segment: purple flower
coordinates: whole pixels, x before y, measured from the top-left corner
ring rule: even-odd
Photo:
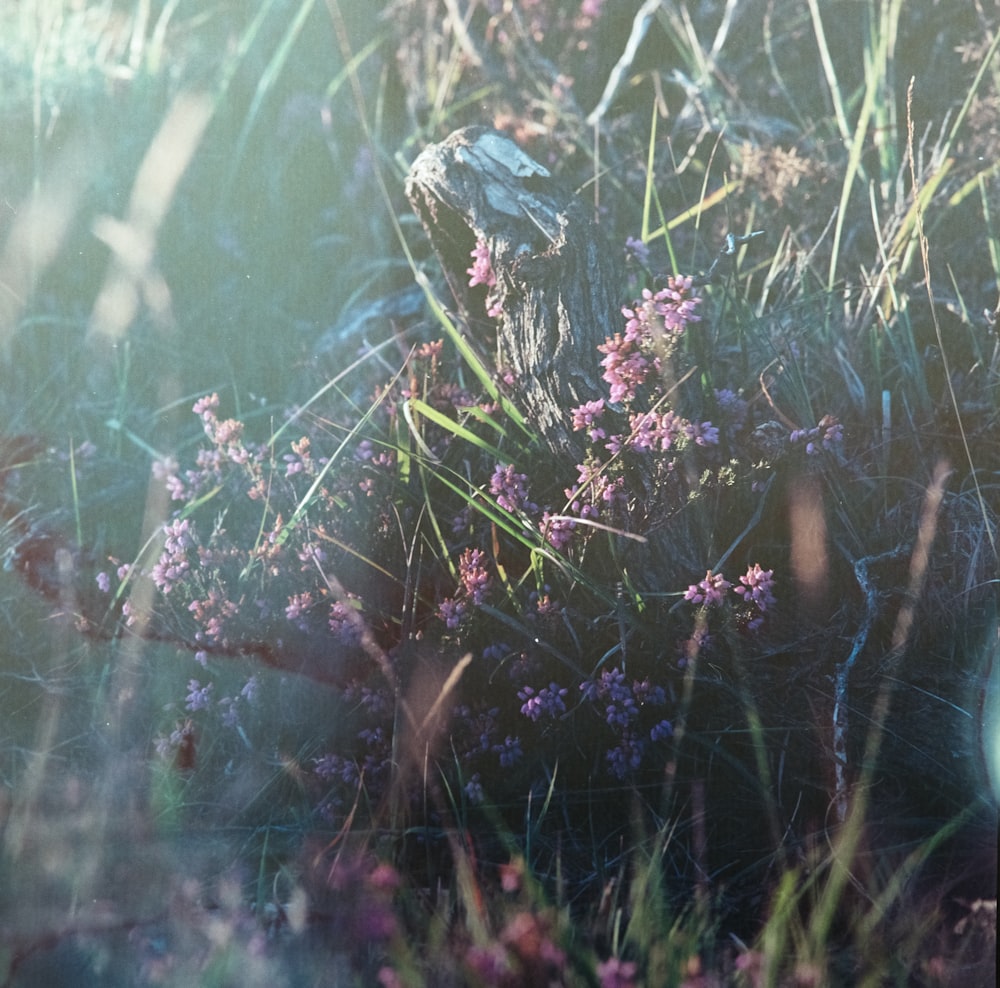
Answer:
[[[354,762],[346,759],[339,755],[329,753],[313,759],[314,771],[317,776],[325,781],[337,779],[349,785],[354,784],[359,777],[357,767]]]
[[[604,719],[610,728],[624,732],[639,718],[641,706],[663,706],[667,700],[663,688],[655,686],[646,679],[628,684],[623,669],[603,669],[599,679],[585,682],[580,686],[583,699],[595,703],[599,701],[604,702]]]
[[[605,410],[605,404],[603,399],[597,399],[576,407],[572,411],[572,427],[574,431],[587,430],[588,437],[593,442],[606,438],[606,432],[595,423],[602,416]]]
[[[164,549],[169,552],[174,553],[186,550],[192,543],[191,525],[188,519],[174,521],[163,526],[166,537]]]
[[[686,435],[697,444],[702,446],[709,445],[717,445],[719,442],[719,430],[709,422],[704,422],[702,423],[688,423],[685,428]]]
[[[760,565],[756,563],[748,569],[746,574],[739,578],[742,585],[734,588],[734,592],[742,596],[746,602],[754,604],[761,613],[767,611],[776,601],[772,591],[774,585],[773,570],[762,571]]]
[[[554,682],[536,694],[532,687],[526,686],[518,691],[517,696],[522,702],[521,713],[533,721],[538,721],[541,717],[546,716],[554,719],[567,711],[563,699],[568,692],[567,688],[561,688]]]
[[[533,591],[529,595],[529,605],[531,610],[525,614],[529,620],[534,618],[557,617],[562,613],[562,606],[550,596],[550,586],[544,585],[543,592]]]
[[[653,412],[632,414],[629,418],[630,430],[628,445],[634,449],[642,451],[658,451],[665,452],[671,449],[678,437],[682,435],[690,435],[691,424],[668,410],[661,413]]]
[[[188,548],[194,545],[193,529],[188,519],[174,521],[165,525],[164,530],[166,536],[162,553],[151,571],[151,577],[155,585],[162,593],[167,594],[171,591],[174,585],[186,576],[190,568],[187,553]]]
[[[101,571],[96,575],[96,580],[99,590],[103,593],[108,593],[110,590],[110,578],[107,572]]]
[[[376,718],[388,716],[393,711],[393,701],[392,694],[386,689],[374,689],[363,685],[358,692],[351,688],[350,695],[357,698],[369,715]]]
[[[361,632],[357,614],[350,603],[351,599],[357,599],[348,593],[348,600],[336,600],[331,604],[328,619],[328,626],[331,632],[344,644],[357,644],[361,639]]]
[[[459,561],[459,569],[462,591],[475,606],[482,604],[491,584],[491,577],[484,564],[486,554],[480,549],[466,549]]]
[[[196,640],[200,641],[204,640],[215,641],[222,638],[226,622],[238,613],[238,607],[235,603],[224,598],[215,588],[209,590],[205,599],[192,601],[188,606],[188,610],[193,616],[195,621],[201,626],[202,630],[196,633]]]
[[[820,452],[820,448],[831,451],[843,441],[843,426],[835,416],[825,415],[815,428],[793,430],[789,437],[790,443],[795,444],[804,442],[807,455],[816,455]]]
[[[203,688],[197,679],[191,679],[188,684],[188,693],[186,699],[185,709],[189,712],[196,712],[196,711],[209,708],[214,684],[210,683]]]
[[[692,281],[690,277],[675,278],[670,276],[666,287],[654,293],[647,289],[643,289],[642,298],[635,303],[631,309],[626,308],[622,310],[628,321],[626,325],[626,338],[662,340],[665,335],[677,336],[683,333],[689,323],[701,321],[696,309],[701,299],[690,294]]]
[[[537,510],[537,506],[528,500],[527,489],[527,475],[516,472],[512,465],[497,464],[490,481],[490,492],[496,499],[498,505],[506,511],[515,512],[522,510],[533,512]]]
[[[625,727],[637,718],[638,712],[635,700],[631,695],[626,695],[620,703],[607,703],[605,721],[612,727]]]
[[[628,236],[625,243],[625,256],[627,262],[634,262],[643,267],[648,265],[650,253],[648,246],[640,239]],[[603,0],[585,0],[582,11],[586,16],[586,10],[589,6],[596,9],[595,18],[599,13]]]
[[[483,659],[488,661],[499,662],[508,656],[512,650],[508,644],[504,642],[498,642],[490,645],[485,648],[482,653]]]
[[[559,551],[563,551],[571,544],[576,526],[574,519],[563,516],[553,516],[547,510],[539,523],[539,528],[547,542]]]
[[[634,988],[637,968],[636,963],[629,961],[624,961],[613,957],[599,964],[597,968],[597,974],[600,981],[600,988]]]
[[[466,613],[466,603],[461,600],[456,600],[451,598],[447,598],[440,602],[438,610],[438,615],[445,623],[449,629],[457,629]]]
[[[701,299],[690,295],[691,279],[670,277],[667,287],[654,293],[647,288],[631,308],[625,307],[621,310],[626,319],[624,334],[616,333],[597,348],[606,355],[600,364],[604,369],[603,378],[610,386],[610,400],[614,403],[632,401],[637,391],[660,366],[676,339],[690,323],[700,319],[695,310]]]
[[[325,562],[326,558],[326,552],[319,546],[310,542],[304,545],[296,554],[300,562],[304,564],[303,571],[306,571],[316,564],[321,564]],[[276,530],[274,537],[278,534]]]
[[[475,773],[466,784],[464,788],[466,796],[473,805],[479,805],[483,803],[485,799],[485,795],[481,782],[479,773]]]
[[[741,430],[746,422],[749,406],[748,402],[730,389],[716,389],[714,393],[720,411],[735,432]]]
[[[570,510],[583,518],[600,518],[602,504],[612,509],[623,508],[628,504],[623,476],[611,477],[604,465],[595,459],[589,459],[585,462],[577,465],[578,481],[574,487],[564,491],[570,502]]]
[[[825,415],[820,421],[818,426],[823,432],[821,443],[824,449],[831,450],[837,445],[843,442],[843,426],[836,417],[829,415]]]
[[[177,473],[179,466],[175,458],[169,456],[164,458],[154,460],[151,467],[151,472],[154,479],[161,482],[166,482],[173,475]]]
[[[673,729],[670,721],[663,719],[656,724],[650,731],[650,740],[654,742],[667,739],[673,736]]]
[[[240,691],[239,696],[251,705],[256,701],[259,690],[259,677],[255,674],[249,678]]]
[[[499,755],[499,761],[502,768],[509,768],[516,764],[523,756],[519,738],[515,737],[507,736],[502,744],[493,745],[492,751]]]
[[[469,287],[484,285],[489,289],[486,300],[487,308],[487,313],[491,318],[495,318],[502,314],[502,305],[495,291],[497,283],[495,274],[492,268],[488,245],[484,238],[479,238],[474,249],[470,254],[473,259],[473,265],[465,272],[470,275]]]
[[[481,284],[490,287],[496,286],[496,278],[492,268],[488,244],[483,238],[479,238],[470,254],[473,259],[473,265],[465,272],[471,276],[468,287],[474,287]]]
[[[223,726],[230,728],[238,727],[239,721],[239,716],[237,706],[238,698],[227,697],[222,698],[219,702],[219,706],[222,710],[221,719]]]
[[[699,297],[691,295],[692,281],[691,276],[679,277],[669,276],[667,288],[656,294],[661,306],[659,313],[664,319],[665,327],[670,331],[677,333],[683,332],[688,323],[700,321],[701,317],[697,314],[696,310],[701,301]]]
[[[204,396],[197,401],[192,408],[192,412],[204,419],[215,417],[215,412],[218,408],[220,404],[218,393],[214,393],[210,396]]]
[[[478,983],[492,986],[512,983],[511,979],[515,976],[508,950],[499,941],[482,946],[471,946],[465,951],[464,961],[476,978]]]
[[[635,396],[637,390],[647,379],[654,368],[650,361],[645,358],[639,349],[637,343],[616,333],[613,337],[607,339],[605,343],[598,346],[598,350],[606,355],[600,363],[604,369],[603,380],[610,385],[609,398],[614,403],[631,401]]]
[[[606,752],[606,759],[610,773],[621,780],[625,778],[640,767],[644,748],[643,743],[630,732],[625,732],[620,743]]]
[[[310,592],[306,592],[293,595],[288,598],[288,603],[285,609],[285,615],[288,620],[296,623],[300,628],[305,629],[305,622],[300,620],[312,604],[312,597]]]
[[[725,591],[731,587],[731,583],[725,580],[722,574],[713,574],[711,570],[708,570],[704,579],[697,584],[690,585],[684,595],[684,599],[694,603],[701,604],[707,607],[716,606],[722,603]]]

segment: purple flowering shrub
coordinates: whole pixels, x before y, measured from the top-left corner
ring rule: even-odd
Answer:
[[[508,436],[499,408],[460,386],[455,359],[440,341],[416,346],[387,385],[376,374],[368,383],[374,401],[362,417],[349,402],[291,410],[284,425],[271,438],[252,439],[245,422],[225,417],[219,395],[201,397],[193,407],[205,438],[190,467],[163,461],[153,471],[176,507],[152,562],[100,573],[100,589],[112,595],[123,582],[147,577],[158,592],[154,622],[189,644],[202,668],[191,674],[176,730],[158,741],[163,755],[177,751],[197,720],[223,730],[237,727],[258,693],[255,675],[237,689],[214,685],[213,670],[232,656],[250,655],[279,671],[300,673],[335,690],[344,713],[310,762],[317,810],[334,820],[348,812],[361,788],[375,799],[393,783],[395,733],[411,677],[414,646],[451,660],[472,656],[443,714],[455,790],[472,806],[530,786],[541,763],[557,758],[618,782],[658,770],[670,750],[680,680],[692,655],[712,647],[716,634],[759,635],[777,605],[774,572],[755,560],[733,581],[708,568],[702,580],[682,558],[674,564],[673,587],[622,586],[620,542],[640,542],[678,516],[707,491],[759,484],[772,464],[748,450],[754,423],[747,402],[731,389],[711,390],[712,417],[681,414],[685,338],[700,327],[702,303],[689,278],[671,278],[622,310],[624,322],[599,348],[607,395],[566,411],[573,429],[586,435],[590,449],[568,486],[559,464],[543,462]],[[785,435],[784,444],[812,456],[835,449],[843,437],[838,422],[827,416],[816,428]],[[479,244],[469,271],[473,284],[491,285],[488,252]],[[705,552],[692,541],[685,555]],[[126,625],[141,618],[125,610]]]

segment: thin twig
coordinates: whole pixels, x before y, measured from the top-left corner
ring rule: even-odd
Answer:
[[[846,775],[847,771],[848,697],[849,679],[852,668],[865,646],[878,613],[878,590],[870,580],[868,567],[873,564],[900,557],[907,550],[906,546],[898,546],[883,553],[852,560],[849,553],[841,546],[841,551],[853,564],[855,578],[865,598],[865,615],[853,641],[851,650],[845,661],[837,665],[834,682],[833,733],[833,751],[835,774],[835,804],[838,822],[842,824],[846,821],[848,800]]]

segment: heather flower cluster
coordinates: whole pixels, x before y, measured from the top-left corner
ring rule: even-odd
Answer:
[[[534,519],[536,528],[546,542],[558,550],[566,551],[577,541],[581,531],[577,519],[599,519],[605,512],[622,508],[626,500],[623,479],[605,472],[598,461],[591,460],[577,466],[578,480],[574,485],[563,490],[566,501],[557,509],[551,505],[542,508],[530,498],[527,485],[528,475],[516,471],[512,465],[497,464],[490,481],[489,490],[499,506],[509,512],[525,515]],[[467,512],[455,521],[454,529],[459,532],[468,522]]]
[[[581,595],[550,577],[551,548],[579,567],[589,556],[597,531],[642,531],[651,523],[647,490],[637,497],[631,478],[644,475],[683,506],[691,479],[719,466],[720,429],[743,429],[749,405],[733,391],[714,392],[719,424],[682,416],[664,382],[676,377],[668,364],[687,328],[700,319],[690,278],[673,279],[622,311],[626,325],[600,347],[607,395],[566,410],[572,426],[590,444],[569,487],[548,482],[544,500],[531,469],[507,460],[474,460],[465,444],[448,460],[457,435],[424,416],[417,424],[399,414],[404,402],[415,399],[460,419],[468,430],[477,397],[445,377],[446,355],[440,341],[416,347],[398,384],[375,387],[376,411],[330,461],[330,420],[317,415],[314,428],[299,408],[288,413],[304,426],[286,445],[252,443],[243,423],[222,417],[218,395],[203,397],[193,406],[207,441],[190,471],[166,461],[156,468],[179,509],[163,529],[163,547],[147,574],[176,619],[187,618],[202,667],[177,706],[192,721],[215,717],[224,725],[239,726],[241,711],[250,709],[256,685],[224,690],[212,674],[215,655],[240,652],[248,639],[268,639],[273,654],[328,654],[334,667],[349,655],[369,673],[353,673],[339,689],[345,708],[334,733],[339,740],[312,761],[319,814],[341,822],[363,787],[371,799],[384,792],[394,774],[398,695],[384,677],[387,664],[402,683],[409,680],[408,649],[389,637],[400,624],[391,596],[381,601],[351,575],[388,577],[412,571],[411,638],[477,655],[464,674],[455,703],[442,712],[460,792],[472,807],[495,795],[497,775],[531,772],[533,745],[545,744],[573,756],[566,743],[595,714],[605,770],[617,780],[630,778],[656,758],[673,733],[668,697],[676,666],[611,668],[567,682],[565,668],[592,668],[595,646],[606,652],[609,642],[598,620],[599,646],[566,600]],[[453,518],[450,535],[435,524],[433,565],[400,546],[419,545],[432,533],[399,485],[412,467],[398,436],[416,428],[420,442],[470,483],[467,496],[453,500],[454,482],[431,490],[434,517]],[[775,602],[773,572],[754,565],[734,584],[710,570],[683,595],[705,609],[719,608],[730,595],[742,627],[758,627]],[[470,285],[497,288],[486,243],[479,242],[469,269]],[[386,650],[374,677],[370,651],[376,634]],[[478,404],[479,417],[495,414],[493,406]],[[556,654],[563,660],[562,675],[550,668]],[[103,573],[102,589],[111,592],[113,576]],[[440,592],[450,574],[451,596]]]
[[[485,564],[485,553],[478,549],[465,549],[459,561],[460,580],[462,592],[471,603],[477,606],[483,603],[491,585],[491,576]]]
[[[733,585],[720,574],[715,574],[709,569],[704,579],[688,587],[684,595],[685,600],[708,607],[719,606],[723,601],[725,592]]]
[[[742,597],[747,607],[747,626],[749,630],[756,630],[763,623],[764,615],[777,603],[773,591],[774,582],[773,570],[764,570],[756,563],[739,579],[742,586],[734,587],[734,592]]]
[[[649,248],[641,239],[630,236],[626,238],[625,247],[625,253],[626,261],[645,267],[649,265],[650,253]]]
[[[525,686],[517,692],[518,699],[522,701],[521,713],[533,721],[537,721],[542,718],[555,719],[566,712],[564,699],[569,689],[562,688],[554,682],[536,692],[531,686]]]
[[[188,550],[194,546],[194,530],[189,519],[178,519],[164,525],[165,541],[161,556],[152,569],[151,574],[154,584],[163,594],[168,594],[176,583],[186,578],[190,569],[190,562],[188,558]]]
[[[793,430],[789,437],[789,442],[793,445],[803,445],[808,455],[817,455],[823,450],[830,452],[839,447],[844,437],[843,426],[836,417],[828,414],[821,419],[817,426],[810,429],[803,429]]]
[[[525,910],[518,910],[500,931],[496,940],[484,945],[475,944],[466,949],[464,959],[477,984],[493,986],[518,985],[544,985],[559,984],[567,963],[565,951],[554,942],[550,918]]]
[[[598,678],[583,682],[580,687],[582,699],[592,705],[599,713],[616,740],[606,751],[605,758],[608,771],[617,778],[623,779],[638,770],[650,745],[672,737],[673,731],[670,721],[661,715],[666,703],[666,694],[662,687],[651,683],[649,679],[628,681],[622,668],[604,669]]]
[[[469,287],[484,286],[488,289],[486,303],[488,316],[495,319],[503,313],[502,304],[496,292],[497,284],[496,276],[492,266],[488,243],[480,237],[470,255],[473,259],[473,264],[465,272],[470,275]]]
[[[498,505],[505,510],[512,513],[522,512],[533,513],[538,510],[537,506],[529,500],[527,489],[527,475],[516,471],[512,465],[498,463],[495,468],[489,486],[490,493],[495,497]]]
[[[640,300],[621,310],[626,320],[624,331],[613,334],[601,344],[603,379],[609,388],[607,399],[593,399],[570,410],[572,430],[584,433],[592,446],[591,454],[578,466],[578,482],[565,490],[567,504],[562,510],[545,513],[540,527],[547,542],[565,552],[583,535],[584,541],[593,529],[579,525],[577,519],[613,526],[631,526],[625,455],[643,457],[649,464],[645,472],[665,479],[674,471],[678,457],[690,447],[713,448],[720,443],[719,429],[710,421],[689,421],[668,405],[663,383],[668,371],[667,363],[688,326],[699,321],[700,298],[694,295],[690,277],[669,277],[667,286],[655,292],[644,288]],[[636,504],[637,521],[648,510],[649,504]]]
[[[691,293],[692,281],[690,277],[678,278],[670,276],[667,287],[655,292],[643,288],[641,299],[630,308],[623,308],[622,312],[627,320],[624,333],[616,333],[598,348],[605,355],[600,365],[604,368],[603,378],[610,385],[610,402],[629,404],[636,398],[638,390],[662,371],[664,362],[671,354],[679,337],[689,324],[701,321],[697,311],[701,299]]]
[[[773,570],[764,570],[755,562],[739,579],[739,585],[735,586],[720,574],[707,571],[704,579],[689,586],[684,595],[684,600],[700,605],[705,608],[719,608],[725,601],[727,591],[731,590],[743,600],[740,618],[742,626],[753,632],[762,626],[766,614],[777,602],[773,592],[774,584]]]
[[[492,578],[486,564],[486,555],[481,549],[466,549],[459,560],[459,587],[454,598],[445,598],[439,605],[438,614],[449,629],[457,629],[468,612],[469,605],[478,606],[484,602],[492,584]]]

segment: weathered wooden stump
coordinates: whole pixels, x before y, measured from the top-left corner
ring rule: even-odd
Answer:
[[[516,384],[514,398],[550,449],[577,462],[584,448],[571,430],[569,412],[574,406],[607,395],[601,384],[598,346],[620,321],[621,252],[611,248],[583,202],[559,186],[547,169],[532,159],[504,134],[484,127],[467,127],[426,148],[413,163],[406,184],[407,196],[425,228],[459,307],[470,321],[483,317],[482,288],[474,295],[478,308],[470,303],[469,275],[470,255],[479,240],[486,241],[497,284],[493,294],[502,308],[497,327],[497,367],[511,373]]]

